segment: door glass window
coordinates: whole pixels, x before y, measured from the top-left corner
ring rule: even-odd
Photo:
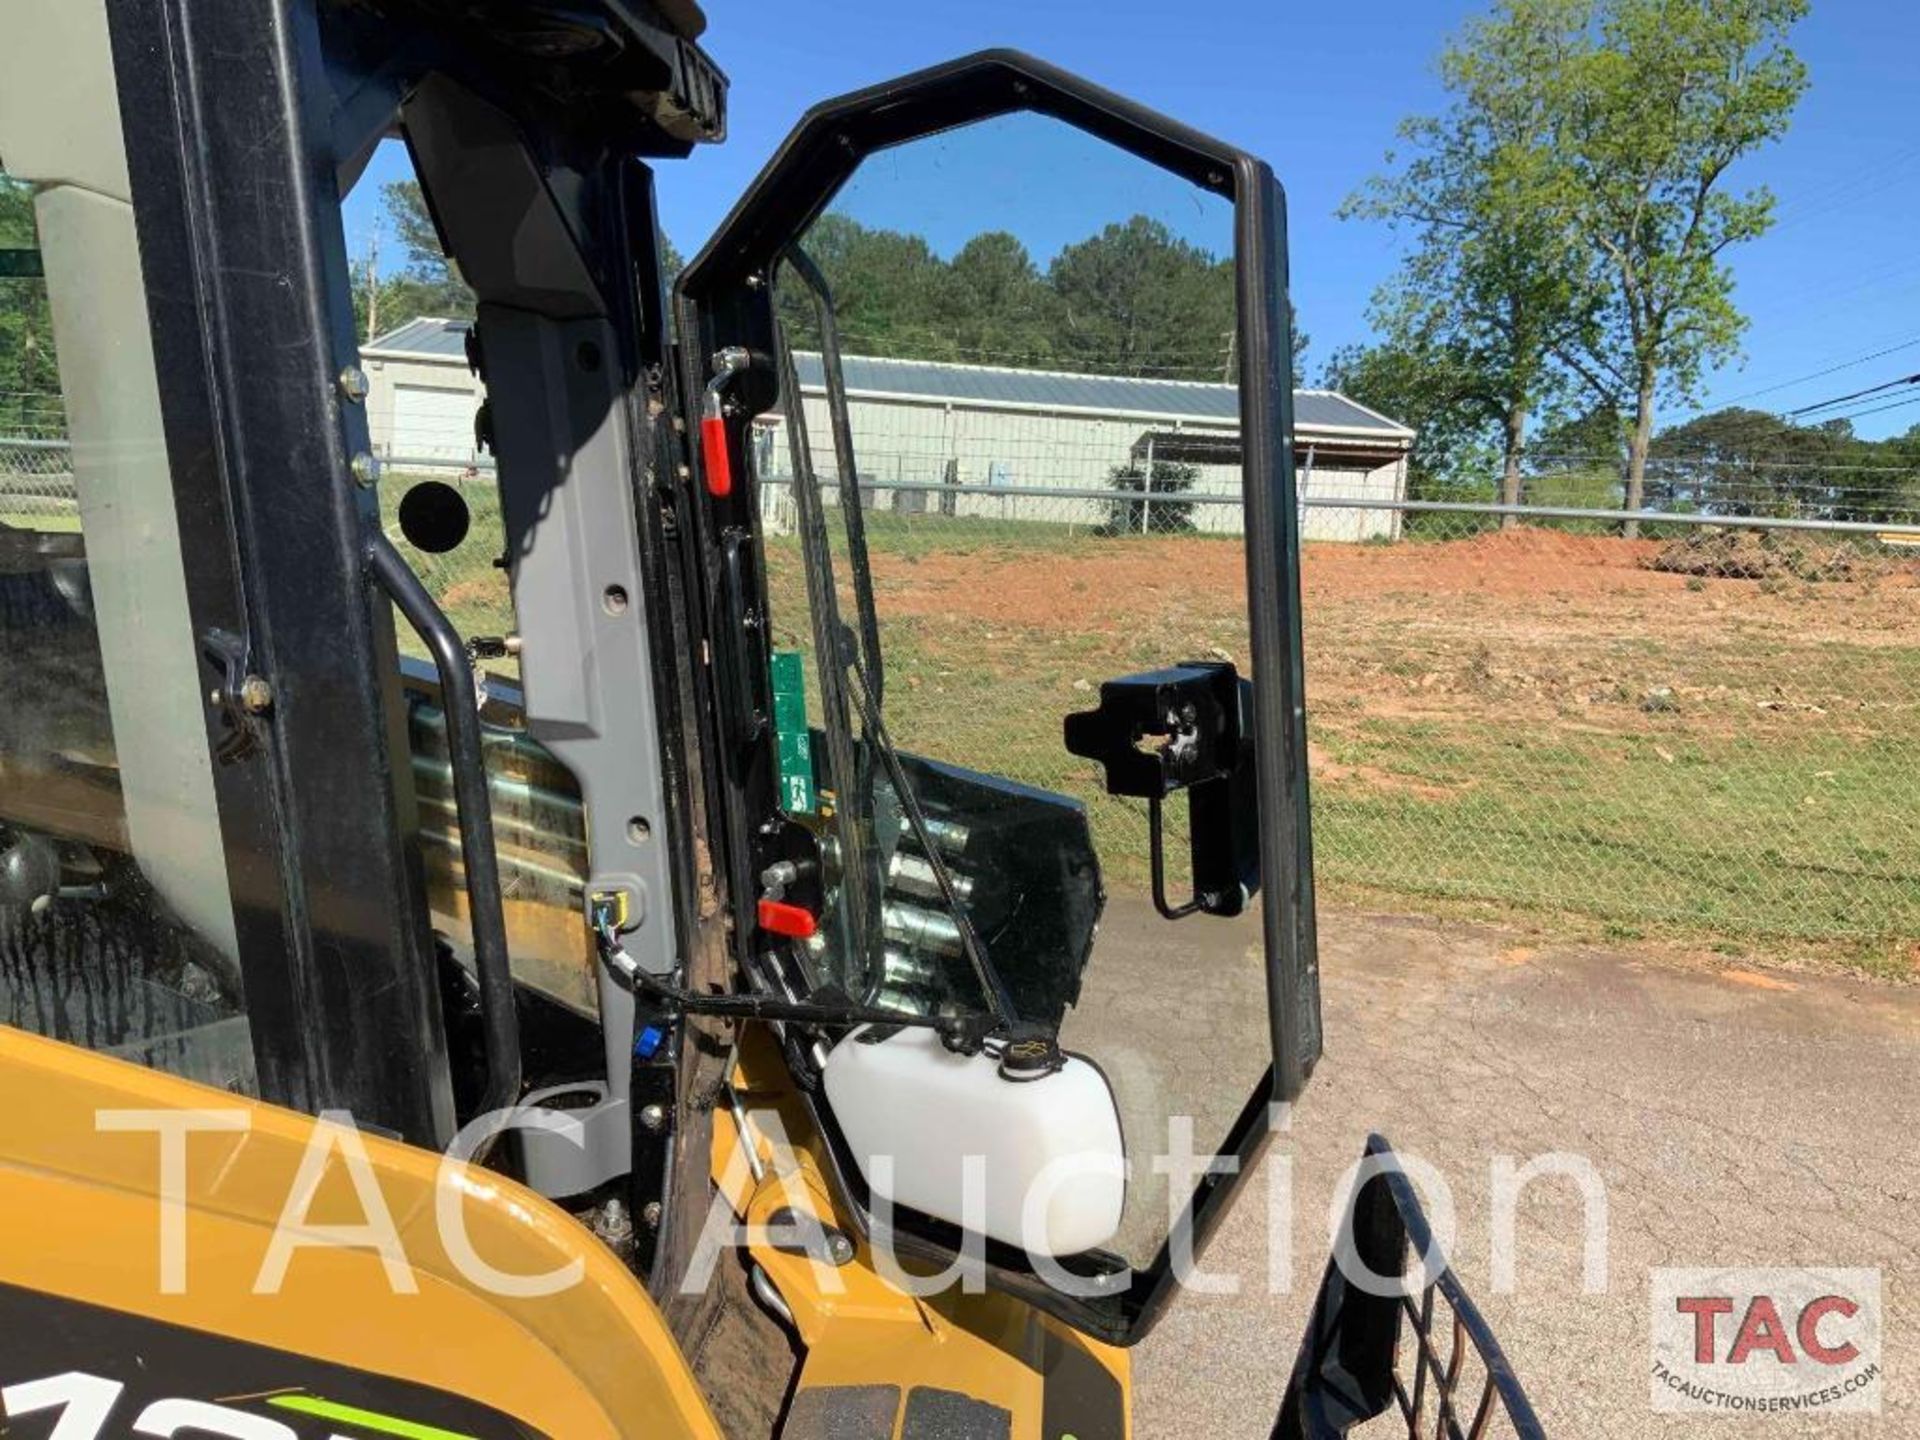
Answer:
[[[124,203],[68,185],[27,186],[0,173],[0,675],[0,1023],[249,1094],[258,1089],[213,796],[204,716],[159,415],[131,211]]]
[[[1209,896],[1217,915],[1176,926],[1156,902],[1150,802],[1110,794],[1103,766],[1067,748],[1067,716],[1098,708],[1106,681],[1188,665],[1230,687],[1249,661],[1232,204],[1049,118],[1015,114],[901,145],[868,158],[778,267],[775,298],[784,342],[782,405],[766,422],[786,431],[759,478],[774,646],[805,679],[805,713],[777,714],[784,780],[790,741],[806,737],[812,785],[786,813],[821,834],[830,884],[809,978],[871,1004],[929,1014],[1014,1016],[1047,1027],[1106,1072],[1118,1099],[1131,1165],[1125,1215],[1111,1250],[1136,1270],[1149,1266],[1273,1054],[1258,896]],[[1188,796],[1166,799],[1163,891],[1177,902],[1201,888],[1188,869]],[[1178,716],[1138,739],[1145,752],[1188,744]]]

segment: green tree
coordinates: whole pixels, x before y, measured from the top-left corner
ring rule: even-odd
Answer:
[[[0,175],[0,251],[9,261],[0,272],[0,435],[54,437],[64,433],[63,409],[47,289],[39,275],[37,234],[30,187]]]
[[[1575,463],[1610,469],[1617,475],[1624,467],[1625,425],[1617,407],[1608,399],[1590,400],[1585,406],[1556,416],[1540,429],[1530,449],[1533,461],[1559,465]]]
[[[1059,252],[1048,269],[1047,280],[1059,306],[1058,345],[1069,368],[1122,375],[1217,379],[1230,374],[1236,320],[1234,266],[1173,234],[1165,223],[1137,214]]]
[[[951,333],[959,359],[973,362],[1021,366],[1045,366],[1056,361],[1057,307],[1053,293],[1022,243],[1010,233],[995,230],[971,237],[949,263],[949,275],[940,302],[943,325]]]
[[[843,214],[829,213],[814,224],[803,245],[829,286],[842,343],[850,353],[941,361],[1065,368],[1099,373],[1207,380],[1231,378],[1235,361],[1235,287],[1233,267],[1142,215],[1065,248],[1042,273],[1018,238],[1001,230],[977,233],[947,261],[922,236],[868,227]],[[820,339],[815,300],[790,272],[781,273],[775,302],[789,341],[799,349],[817,348]],[[1295,327],[1293,338],[1296,384],[1307,337]]]
[[[1484,502],[1495,498],[1494,476],[1499,452],[1497,433],[1477,392],[1479,378],[1463,356],[1440,348],[1410,349],[1390,343],[1341,347],[1331,356],[1319,382],[1412,428],[1416,435],[1408,458],[1407,499],[1460,503]],[[1406,516],[1405,533],[1449,537],[1492,526],[1482,517],[1416,512]]]
[[[1902,437],[1874,443],[1856,436],[1848,419],[1801,425],[1766,412],[1730,407],[1692,418],[1657,435],[1651,445],[1648,485],[1670,503],[1722,515],[1779,515],[1881,523],[1910,521],[1920,486],[1920,454]]]
[[[381,188],[387,219],[405,252],[405,263],[397,278],[411,302],[432,307],[418,312],[445,318],[470,318],[474,310],[474,294],[461,277],[454,262],[446,256],[420,184],[414,180],[389,182]]]
[[[475,297],[441,247],[421,186],[414,179],[386,183],[381,189],[385,225],[399,241],[403,258],[398,270],[379,270],[371,254],[358,258],[351,267],[356,325],[363,340],[372,338],[371,331],[388,332],[419,317],[470,319],[475,311]]]
[[[1557,218],[1556,191],[1566,180],[1552,153],[1553,111],[1543,79],[1553,73],[1566,27],[1581,7],[1573,0],[1528,0],[1473,23],[1442,54],[1439,73],[1453,102],[1443,115],[1409,118],[1399,129],[1409,153],[1344,204],[1342,216],[1379,219],[1410,234],[1413,243],[1397,275],[1375,294],[1370,318],[1386,338],[1389,358],[1428,371],[1441,386],[1449,421],[1477,431],[1476,417],[1499,428],[1502,467],[1501,502],[1519,504],[1529,422],[1552,400],[1562,381],[1553,356],[1589,332],[1594,306],[1589,247]]]
[[[841,341],[848,352],[875,356],[947,360],[958,359],[955,339],[943,326],[942,303],[948,287],[949,269],[922,236],[869,228],[842,214],[829,213],[816,222],[805,237],[804,248],[828,284]],[[775,297],[791,343],[800,348],[817,348],[820,340],[813,296],[790,274],[783,274]]]
[[[1806,0],[1595,0],[1590,8],[1560,0],[1508,0],[1499,13],[1506,23],[1531,23],[1537,12],[1560,33],[1557,62],[1537,77],[1554,119],[1553,155],[1563,179],[1550,192],[1554,209],[1569,229],[1591,240],[1607,273],[1596,337],[1565,357],[1601,394],[1620,398],[1632,413],[1625,504],[1630,511],[1644,504],[1646,467],[1660,397],[1690,395],[1704,367],[1734,355],[1746,322],[1734,304],[1726,251],[1766,232],[1774,201],[1764,186],[1730,194],[1725,181],[1734,162],[1783,135],[1806,84],[1806,68],[1786,43],[1790,29],[1806,13]]]
[[[1491,499],[1495,493],[1491,480],[1499,448],[1487,407],[1478,396],[1480,379],[1466,356],[1443,349],[1405,347],[1390,343],[1347,346],[1335,352],[1323,371],[1321,383],[1415,430],[1416,436],[1409,458],[1409,498],[1465,501]]]
[[[1192,519],[1193,501],[1176,498],[1190,491],[1198,478],[1198,468],[1184,463],[1154,460],[1149,468],[1137,462],[1110,469],[1110,489],[1140,493],[1141,499],[1115,499],[1108,502],[1108,518],[1097,530],[1101,535],[1190,533],[1196,528]]]

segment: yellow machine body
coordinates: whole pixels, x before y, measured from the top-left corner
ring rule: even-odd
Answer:
[[[252,1368],[234,1371],[243,1386],[202,1397],[248,1414],[337,1417],[342,1440],[387,1433],[455,1440],[464,1433],[407,1419],[405,1395],[391,1410],[346,1403],[310,1376],[315,1364],[466,1400],[517,1423],[499,1432],[581,1440],[652,1435],[719,1437],[722,1431],[660,1309],[607,1247],[553,1203],[483,1168],[444,1168],[440,1156],[0,1026],[0,1235],[0,1292],[152,1324],[176,1340],[203,1339],[216,1366],[222,1340],[286,1357],[284,1381],[261,1386]],[[790,1314],[804,1353],[789,1410],[795,1426],[838,1405],[890,1406],[902,1427],[914,1406],[972,1404],[1008,1412],[1013,1440],[1059,1440],[1044,1426],[1050,1388],[1058,1405],[1098,1390],[1124,1426],[1127,1352],[1096,1344],[1006,1295],[953,1293],[921,1301],[886,1282],[866,1247],[837,1267],[777,1246],[794,1209],[845,1233],[819,1169],[817,1146],[770,1047],[746,1043],[734,1075],[749,1136],[724,1112],[717,1118],[713,1160],[718,1193]],[[548,1294],[504,1296],[466,1272],[442,1231],[443,1186],[457,1202],[467,1243],[490,1271],[527,1281],[577,1271],[578,1279]],[[21,1369],[22,1342],[0,1338],[0,1391],[55,1372]],[[188,1118],[182,1174],[166,1174],[163,1115]],[[186,1284],[170,1289],[163,1251],[169,1223],[177,1223]],[[772,1145],[752,1116],[775,1114],[791,1145]],[[65,1369],[83,1373],[93,1361],[80,1328]],[[34,1358],[58,1348],[60,1337],[35,1334]],[[167,1195],[179,1196],[177,1222],[167,1220]],[[730,1246],[716,1263],[741,1264]]]

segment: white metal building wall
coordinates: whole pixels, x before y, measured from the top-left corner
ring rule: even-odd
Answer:
[[[1019,496],[1022,488],[1112,489],[1115,471],[1135,463],[1134,448],[1148,432],[1235,438],[1238,426],[1207,421],[1018,410],[925,400],[855,396],[849,397],[848,410],[862,479],[882,487],[869,503],[881,509],[937,507],[946,497],[905,495],[884,490],[888,483],[940,484],[956,478],[960,488],[952,503],[956,515],[1096,526],[1109,518],[1105,502]],[[1296,471],[1303,495],[1373,502],[1401,499],[1405,461],[1356,467],[1330,445],[1325,460],[1301,461]],[[1379,508],[1309,507],[1302,510],[1303,539],[1354,542],[1397,534],[1397,515]],[[825,477],[836,473],[825,397],[809,393],[803,401],[816,470]],[[1197,530],[1238,534],[1244,521],[1237,505],[1194,505],[1189,518]],[[1239,494],[1242,479],[1236,465],[1200,464],[1193,488],[1196,493]],[[776,474],[786,474],[790,464],[784,435],[771,447]]]
[[[951,465],[960,488],[953,501],[955,515],[1097,526],[1109,518],[1105,502],[1019,496],[1020,488],[1112,489],[1114,470],[1131,464],[1135,445],[1149,432],[1233,437],[1238,427],[1218,421],[1004,408],[925,397],[854,396],[848,404],[863,478],[875,482],[944,483]],[[461,466],[473,462],[472,417],[482,393],[462,358],[396,355],[369,361],[369,421],[376,447],[383,455]],[[1339,457],[1339,441],[1301,433],[1298,472],[1303,494],[1376,501],[1402,498],[1406,461],[1359,467]],[[1353,542],[1398,535],[1398,516],[1382,509],[1312,506],[1301,511],[1304,539]],[[825,397],[809,392],[803,402],[816,467],[824,477],[835,473]],[[1238,506],[1195,505],[1189,517],[1196,529],[1237,534],[1243,522]],[[1198,493],[1236,494],[1241,484],[1234,466],[1202,464],[1193,488]],[[870,502],[882,508],[939,508],[944,497],[882,492]],[[786,436],[776,435],[769,449],[774,474],[786,475],[790,467]]]

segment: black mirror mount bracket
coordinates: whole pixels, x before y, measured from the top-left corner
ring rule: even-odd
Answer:
[[[1197,913],[1231,917],[1242,913],[1259,886],[1259,829],[1253,777],[1252,685],[1229,662],[1189,661],[1179,666],[1103,681],[1098,708],[1066,716],[1063,732],[1067,751],[1104,766],[1108,794],[1147,800],[1153,901],[1160,914],[1171,921]],[[1176,905],[1166,896],[1164,800],[1182,789],[1188,794],[1192,897]]]

